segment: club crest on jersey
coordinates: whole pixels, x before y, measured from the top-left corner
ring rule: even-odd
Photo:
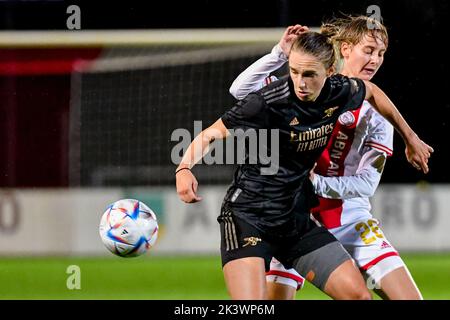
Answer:
[[[352,126],[355,122],[355,117],[352,112],[348,111],[339,116],[338,120],[341,125],[349,127]]]
[[[289,125],[292,126],[298,125],[299,123],[298,119],[296,118],[298,117],[294,117],[291,121]]]
[[[323,118],[331,117],[336,109],[338,109],[338,107],[333,107],[326,109],[324,112],[325,114]]]
[[[247,242],[242,246],[245,247],[249,245],[252,246],[255,246],[259,243],[257,242],[261,242],[261,238],[255,237],[247,237],[243,239],[245,240],[243,241]]]

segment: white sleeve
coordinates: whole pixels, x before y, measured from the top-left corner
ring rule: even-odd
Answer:
[[[371,114],[369,126],[369,132],[364,144],[365,148],[369,148],[378,150],[386,153],[388,157],[392,156],[393,152],[393,142],[394,130],[393,126],[374,109],[371,106]]]
[[[386,153],[373,149],[371,149],[364,154],[355,175],[350,176],[332,177],[327,177],[314,174],[313,184],[317,195],[325,198],[336,199],[346,199],[358,197],[372,197],[376,190],[380,181],[386,159]]]
[[[254,92],[260,89],[264,86],[264,79],[268,77],[270,73],[280,68],[287,61],[287,57],[277,43],[270,53],[264,56],[251,65],[236,78],[230,87],[229,91],[235,98],[240,100],[246,97],[249,93]]]
[[[391,156],[393,152],[393,127],[382,116],[374,110],[369,120],[368,133],[362,151],[362,157],[355,175],[336,177],[326,177],[315,174],[313,184],[318,195],[326,198],[339,199],[345,199],[357,197],[369,197],[373,196],[379,184],[387,157]]]

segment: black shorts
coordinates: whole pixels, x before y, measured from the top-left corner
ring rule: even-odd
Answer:
[[[312,222],[303,234],[286,237],[274,237],[265,233],[244,219],[235,215],[232,210],[228,209],[222,212],[218,219],[220,224],[221,240],[221,247],[222,267],[228,262],[234,260],[247,257],[260,257],[264,259],[266,271],[268,271],[272,257],[276,258],[287,268],[291,268],[295,260],[317,249],[337,240],[326,228],[319,226]]]

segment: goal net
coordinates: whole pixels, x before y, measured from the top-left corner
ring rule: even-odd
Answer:
[[[124,186],[173,184],[176,165],[171,157],[173,148],[180,141],[172,141],[172,133],[177,129],[185,129],[194,137],[194,122],[200,120],[203,129],[210,125],[236,102],[228,90],[234,79],[248,66],[263,55],[268,53],[283,33],[283,29],[242,29],[226,30],[172,30],[143,32],[137,37],[131,32],[124,34],[122,39],[117,39],[117,33],[105,34],[96,38],[104,47],[100,56],[89,63],[81,61],[72,78],[70,129],[70,180],[72,186]],[[233,165],[201,165],[202,169],[194,171],[201,184],[230,184],[235,169]]]

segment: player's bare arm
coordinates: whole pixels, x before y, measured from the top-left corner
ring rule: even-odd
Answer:
[[[214,140],[226,138],[229,134],[229,132],[223,123],[221,119],[219,119],[212,125],[200,133],[189,146],[179,165],[176,170],[176,184],[177,192],[181,200],[187,203],[193,203],[203,200],[197,194],[198,183],[195,177],[192,173],[190,169],[197,163],[208,153],[210,145]]]
[[[434,150],[431,146],[428,145],[419,138],[416,133],[412,130],[398,110],[384,92],[376,85],[368,81],[364,81],[366,88],[366,99],[374,106],[376,110],[392,124],[402,137],[406,145],[405,153],[408,161],[418,170],[422,170],[425,174],[429,172],[428,164],[428,160]]]

